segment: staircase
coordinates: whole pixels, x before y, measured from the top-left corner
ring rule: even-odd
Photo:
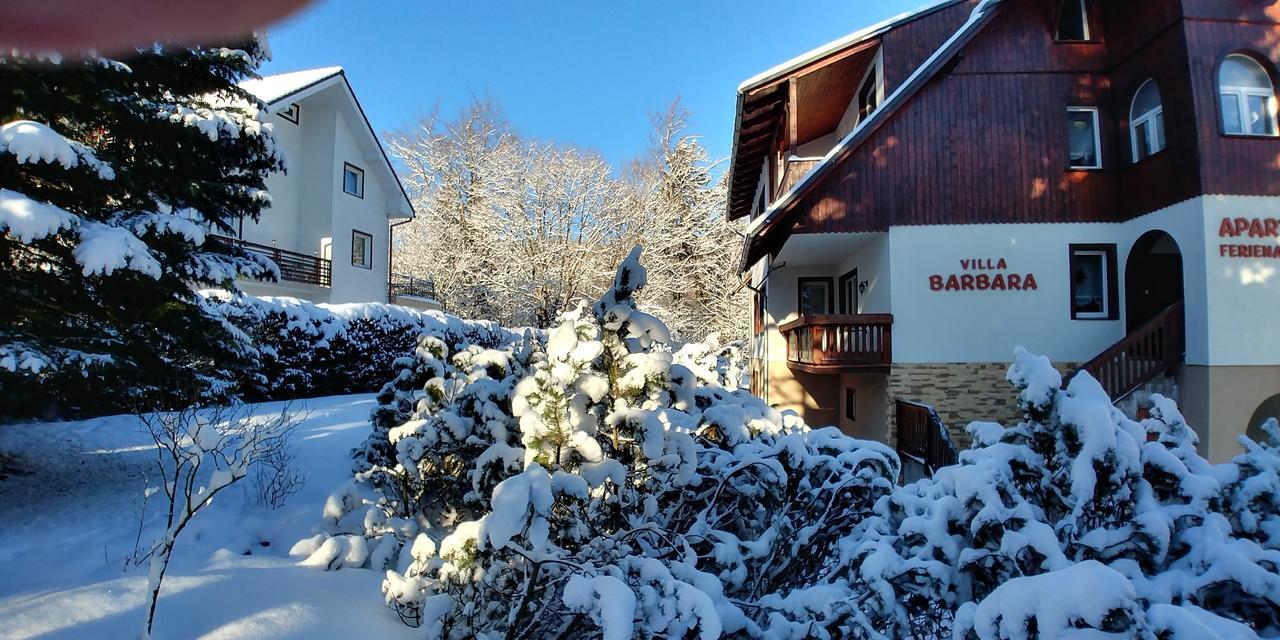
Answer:
[[[1136,391],[1162,377],[1172,377],[1185,358],[1184,303],[1180,301],[1168,307],[1068,376],[1063,383],[1064,389],[1078,371],[1087,371],[1096,378],[1115,403],[1119,404]],[[1176,384],[1173,388],[1176,396]]]
[[[923,478],[932,477],[933,473],[942,467],[956,464],[958,458],[957,449],[943,423],[932,406],[898,399],[895,403],[897,436],[896,446],[901,464],[901,484],[909,484]]]

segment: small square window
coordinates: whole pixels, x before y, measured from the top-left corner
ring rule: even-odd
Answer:
[[[352,242],[351,265],[371,270],[373,261],[372,257],[373,245],[372,235],[358,231],[353,230],[352,237]]]
[[[1088,169],[1095,169],[1103,167],[1100,155],[1099,118],[1098,109],[1091,107],[1068,107],[1068,128],[1069,160],[1071,168]]]
[[[1118,318],[1118,296],[1116,272],[1115,245],[1070,245],[1070,266],[1071,318],[1076,319],[1089,319],[1112,320]]]
[[[364,196],[364,171],[357,167],[348,163],[344,163],[343,180],[343,191],[348,194],[363,198]]]
[[[284,119],[296,125],[300,123],[300,106],[296,103],[291,103],[289,106],[279,112],[279,115]]]
[[[844,414],[846,419],[852,422],[856,420],[856,390],[852,388],[846,388],[845,391]]]

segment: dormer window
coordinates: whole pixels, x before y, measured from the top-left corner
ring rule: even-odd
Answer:
[[[1092,40],[1089,24],[1086,0],[1064,0],[1060,11],[1055,38],[1059,41],[1066,42],[1086,42]]]
[[[289,106],[281,110],[279,114],[282,118],[296,125],[300,123],[300,106],[296,103],[291,103]]]
[[[858,115],[858,122],[864,120],[878,108],[883,98],[883,83],[881,59],[878,54],[875,60],[862,82],[857,93]]]

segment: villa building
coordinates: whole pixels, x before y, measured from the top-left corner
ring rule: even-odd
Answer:
[[[739,88],[728,215],[749,220],[743,265],[754,295],[753,385],[771,404],[799,411],[812,424],[836,424],[852,435],[914,446],[912,455],[925,457],[919,418],[932,406],[956,439],[970,419],[1012,421],[1019,416],[1005,374],[1016,345],[1049,356],[1066,375],[1080,368],[1093,373],[1126,411],[1137,415],[1153,391],[1175,397],[1200,436],[1202,453],[1218,462],[1238,452],[1237,434],[1257,435],[1263,417],[1280,414],[1280,142],[1275,91],[1280,53],[1280,10],[1259,0],[948,0],[850,35],[745,81]]]
[[[242,83],[242,87],[266,103],[269,121],[286,156],[287,172],[269,175],[266,186],[273,203],[258,222],[244,220],[233,242],[274,259],[282,274],[278,283],[243,281],[240,286],[251,294],[299,297],[316,303],[389,302],[425,309],[440,308],[427,284],[393,279],[389,271],[394,226],[412,218],[415,210],[340,66],[263,77]]]

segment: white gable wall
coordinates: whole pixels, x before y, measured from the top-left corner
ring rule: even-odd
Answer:
[[[288,172],[269,175],[266,186],[274,202],[257,223],[245,221],[244,238],[251,242],[310,255],[324,255],[324,244],[331,242],[332,288],[306,296],[333,303],[386,301],[389,210],[403,207],[398,183],[388,175],[382,153],[367,140],[368,128],[357,108],[348,100],[345,84],[338,83],[299,97],[300,124],[296,125],[275,114],[269,116],[287,158]],[[356,229],[373,237],[371,269],[354,266],[351,259],[352,233]],[[365,172],[364,198],[343,192],[343,163],[351,163]],[[298,295],[288,282],[279,284],[277,295]],[[255,286],[256,293],[272,292]],[[287,107],[288,98],[278,108]]]
[[[387,282],[387,250],[388,228],[386,184],[378,177],[384,160],[380,155],[366,156],[352,131],[365,127],[363,122],[352,122],[348,114],[339,111],[336,116],[336,126],[331,129],[335,132],[329,179],[330,191],[333,205],[330,224],[333,240],[333,289],[331,301],[335,303],[374,301],[385,301]],[[372,266],[368,269],[352,265],[351,251],[353,229],[373,236]],[[360,198],[343,192],[343,177],[344,163],[350,163],[365,171],[364,197]]]

